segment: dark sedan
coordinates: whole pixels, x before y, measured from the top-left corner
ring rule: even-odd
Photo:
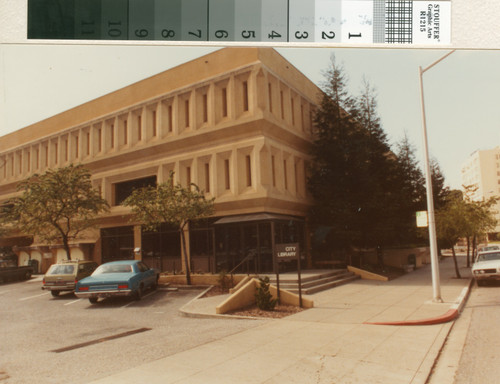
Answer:
[[[130,296],[139,301],[144,291],[148,289],[156,289],[158,283],[159,271],[154,269],[149,268],[146,264],[139,260],[124,260],[105,263],[98,267],[90,276],[83,279],[78,282],[75,289],[75,296],[82,298],[88,298],[91,303],[97,303],[98,299],[116,296]]]

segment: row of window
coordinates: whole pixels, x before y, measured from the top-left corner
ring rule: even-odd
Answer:
[[[188,131],[210,127],[249,115],[254,111],[257,105],[271,113],[275,118],[282,120],[284,124],[303,132],[310,132],[312,124],[312,108],[310,103],[270,74],[253,76],[251,71],[163,98],[156,102],[107,117],[95,123],[72,130],[19,150],[0,156],[0,174],[4,179],[16,177],[21,177],[53,167],[86,160],[151,143]],[[263,103],[258,98],[258,87],[262,87],[267,83],[267,96]],[[276,111],[275,104],[279,105]]]
[[[179,161],[162,165],[158,168],[151,168],[140,173],[154,172],[151,176],[139,177],[133,177],[137,172],[130,173],[128,178],[126,169],[120,174],[106,178],[93,180],[95,187],[99,189],[104,197],[114,206],[120,205],[131,193],[133,189],[166,181],[171,172],[174,172],[174,182],[184,186],[188,186],[194,183],[209,196],[218,198],[225,196],[230,198],[250,192],[254,192],[263,187],[271,188],[277,193],[303,198],[306,194],[306,161],[301,157],[285,153],[276,149],[263,148],[259,152],[252,147],[247,147],[232,151],[228,151],[206,156],[201,156],[195,159]]]

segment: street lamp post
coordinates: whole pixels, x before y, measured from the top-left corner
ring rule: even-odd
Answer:
[[[454,52],[454,49],[441,58],[425,68],[419,67],[420,92],[421,100],[422,124],[422,131],[424,150],[424,165],[426,184],[427,207],[428,213],[429,236],[431,261],[433,292],[433,302],[443,302],[441,297],[437,242],[436,233],[436,227],[434,209],[433,193],[432,188],[432,178],[429,157],[427,131],[425,109],[423,83],[423,74],[437,64]]]

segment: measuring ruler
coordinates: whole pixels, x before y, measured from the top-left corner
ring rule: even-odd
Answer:
[[[446,45],[451,43],[451,1],[389,0],[28,0],[28,39],[121,40],[150,40],[178,42],[206,42],[291,43],[356,44],[403,44]]]

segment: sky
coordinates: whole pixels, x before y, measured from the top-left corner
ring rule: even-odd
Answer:
[[[221,47],[108,45],[66,45],[2,44],[0,48],[0,136],[7,134],[93,99],[213,51]],[[437,160],[445,177],[446,184],[452,188],[461,188],[460,167],[474,151],[493,148],[500,145],[500,50],[458,50],[423,74],[426,117],[430,156]],[[315,83],[320,85],[333,53],[349,79],[349,89],[352,95],[359,94],[364,77],[377,90],[378,110],[382,125],[393,147],[406,135],[415,148],[417,159],[423,161],[422,121],[418,67],[426,68],[450,51],[431,49],[323,48],[276,48],[279,53]]]

